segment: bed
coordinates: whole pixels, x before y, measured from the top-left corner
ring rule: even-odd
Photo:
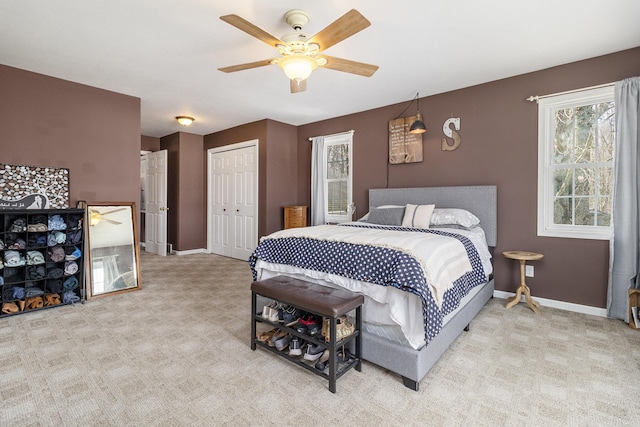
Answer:
[[[494,294],[492,256],[497,240],[497,190],[495,186],[459,186],[386,189],[370,189],[369,194],[370,215],[383,213],[387,216],[403,207],[404,224],[397,226],[395,222],[363,221],[337,225],[326,225],[279,231],[263,238],[249,261],[256,281],[279,275],[285,275],[332,287],[345,288],[366,295],[363,309],[362,358],[400,375],[405,386],[418,391],[420,382],[440,357]],[[430,205],[442,214],[452,209],[462,209],[479,221],[479,227],[463,227],[443,224],[419,225],[419,212],[423,212],[427,220],[436,218]],[[416,222],[406,223],[411,211]],[[401,264],[402,268],[395,269],[390,267]]]

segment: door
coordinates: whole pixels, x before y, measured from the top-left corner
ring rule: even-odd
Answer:
[[[146,160],[146,176],[144,193],[145,197],[145,251],[166,257],[167,250],[167,150],[156,151],[143,156]]]
[[[238,259],[247,260],[257,245],[257,141],[250,141],[246,143],[242,143],[216,149],[209,150],[209,179],[208,250],[213,253]]]

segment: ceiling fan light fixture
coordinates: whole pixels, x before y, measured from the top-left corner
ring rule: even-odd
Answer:
[[[176,116],[176,119],[180,125],[184,126],[188,126],[192,124],[195,120],[193,117],[185,116]]]
[[[299,82],[307,79],[311,74],[313,70],[317,68],[318,65],[315,59],[304,55],[290,55],[279,59],[277,65],[282,69],[289,79]]]

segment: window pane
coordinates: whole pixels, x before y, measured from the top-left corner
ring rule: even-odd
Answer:
[[[594,169],[590,168],[578,168],[575,172],[575,196],[583,196],[587,195],[594,194],[595,190],[595,173]]]
[[[574,139],[575,121],[574,108],[569,108],[555,111],[555,127],[554,150],[554,164],[564,164],[572,162],[573,143]]]
[[[347,181],[328,181],[328,204],[327,208],[329,214],[340,215],[347,214],[348,199],[347,201]]]
[[[570,198],[554,198],[554,224],[563,224],[570,225],[573,223],[572,216],[573,218],[572,204]]]
[[[572,180],[573,174],[573,169],[563,168],[555,171],[554,174],[554,194],[557,196],[569,196],[573,194],[573,184]]]
[[[347,178],[349,173],[348,152],[348,144],[335,144],[327,146],[327,179],[334,179]]]
[[[596,217],[597,226],[611,226],[611,197],[601,197],[597,199],[598,203],[597,218]]]
[[[594,217],[593,202],[593,198],[587,197],[575,197],[575,225],[594,225]]]

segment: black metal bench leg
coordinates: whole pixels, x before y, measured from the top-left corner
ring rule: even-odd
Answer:
[[[257,296],[255,292],[252,292],[251,315],[251,349],[254,350],[256,349],[256,342],[255,344],[256,336],[256,317],[255,319],[256,314]]]
[[[355,369],[360,372],[362,368],[362,347],[361,343],[362,335],[362,327],[361,306],[358,306],[356,310],[356,330],[358,331],[358,335],[355,341],[355,346],[356,356],[358,360]]]
[[[330,336],[329,349],[330,353],[329,366],[329,389],[332,393],[336,393],[337,362],[337,350],[336,341],[337,335],[336,318],[332,317],[328,319],[330,319]]]

